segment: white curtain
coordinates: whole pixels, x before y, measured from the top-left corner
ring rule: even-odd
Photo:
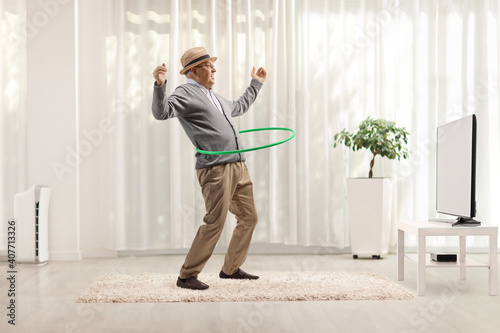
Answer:
[[[105,12],[106,71],[109,100],[107,111],[113,123],[109,161],[109,204],[106,208],[114,231],[108,245],[118,250],[156,250],[188,248],[204,215],[204,206],[194,168],[194,149],[176,119],[156,122],[151,114],[153,79],[151,73],[158,64],[165,63],[168,69],[167,93],[186,81],[179,73],[181,53],[193,46],[205,46],[211,55],[218,56],[215,91],[227,98],[237,99],[249,83],[252,66],[263,66],[268,71],[268,77],[254,105],[247,114],[234,120],[239,129],[278,126],[293,128],[298,133],[294,140],[274,148],[246,154],[260,219],[252,241],[259,243],[347,248],[349,244],[346,204],[346,178],[368,175],[370,155],[366,152],[354,152],[332,147],[332,135],[344,128],[353,131],[366,116],[385,118],[409,129],[411,158],[401,162],[376,160],[375,175],[393,178],[392,246],[396,241],[394,223],[399,219],[425,219],[436,216],[434,203],[435,127],[475,112],[479,122],[478,161],[478,218],[486,225],[498,225],[494,212],[495,203],[500,200],[499,171],[500,126],[498,112],[499,86],[500,8],[497,1],[365,1],[361,0],[237,1],[174,0],[170,1],[103,1]],[[267,137],[247,138],[247,146],[280,139],[279,133]],[[219,244],[227,244],[235,222],[230,216]],[[428,241],[433,246],[455,245],[455,240],[438,238]],[[474,237],[471,245],[484,248],[488,240]]]
[[[23,1],[0,0],[0,133],[0,253],[7,250],[7,220],[13,217],[13,198],[14,194],[25,190],[26,176],[26,148],[25,111],[26,89],[26,34],[25,25],[26,9]]]

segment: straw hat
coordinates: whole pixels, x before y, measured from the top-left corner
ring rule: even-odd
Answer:
[[[214,63],[217,59],[217,57],[210,57],[210,56],[204,47],[195,47],[186,51],[182,56],[180,61],[183,68],[180,72],[183,76],[187,71],[201,63],[210,60]]]

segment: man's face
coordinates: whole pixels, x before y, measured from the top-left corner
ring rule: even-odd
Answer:
[[[215,79],[214,75],[216,71],[215,67],[214,67],[212,62],[208,61],[205,62],[195,67],[195,74],[197,81],[205,87],[205,88],[210,89],[215,83]]]

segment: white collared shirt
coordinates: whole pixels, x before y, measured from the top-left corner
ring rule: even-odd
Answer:
[[[223,113],[221,104],[220,103],[213,93],[212,89],[208,89],[198,82],[188,77],[187,82],[188,83],[193,84],[200,88],[202,91],[207,97],[211,102],[214,107],[222,113]]]

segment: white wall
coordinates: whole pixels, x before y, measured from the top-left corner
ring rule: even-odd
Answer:
[[[67,166],[65,160],[73,158],[67,148],[75,147],[77,131],[75,73],[75,43],[74,0],[44,0],[39,1],[27,1],[27,144],[27,186],[38,185],[52,186],[52,191],[49,215],[49,248],[51,260],[81,260],[79,229],[77,210],[77,175],[76,168]],[[54,168],[66,165],[64,176],[61,180]]]

